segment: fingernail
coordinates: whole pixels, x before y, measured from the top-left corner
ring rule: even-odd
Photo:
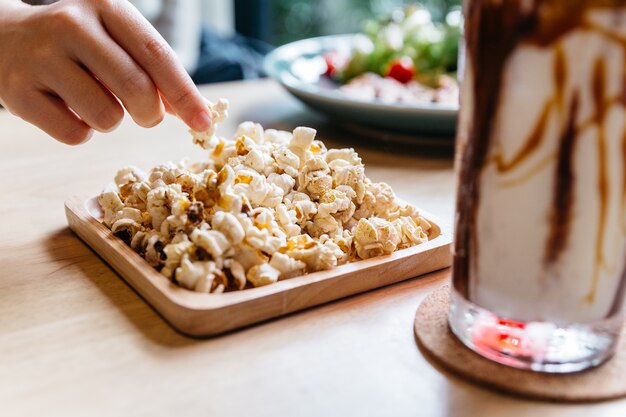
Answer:
[[[193,118],[191,122],[191,127],[195,130],[200,132],[208,130],[211,126],[212,122],[211,118],[208,112],[202,111]]]

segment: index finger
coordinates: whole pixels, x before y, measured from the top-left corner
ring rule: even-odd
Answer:
[[[176,113],[188,126],[197,131],[207,131],[211,125],[211,117],[206,107],[204,99],[168,44],[156,30],[138,11],[130,2],[124,1],[103,2],[102,13],[103,23],[110,35],[144,70],[153,81],[162,95]]]

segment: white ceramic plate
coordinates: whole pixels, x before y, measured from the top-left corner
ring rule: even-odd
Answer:
[[[326,68],[322,53],[333,50],[348,54],[352,47],[355,35],[334,35],[302,40],[284,45],[274,50],[266,57],[264,66],[267,73],[282,84],[289,92],[311,107],[337,120],[355,122],[379,128],[397,131],[451,135],[455,132],[458,105],[427,103],[411,105],[403,104],[388,104],[378,101],[360,101],[346,96],[338,90],[338,85],[322,75]]]

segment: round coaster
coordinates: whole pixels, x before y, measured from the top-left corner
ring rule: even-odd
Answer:
[[[417,309],[414,328],[419,346],[433,359],[447,369],[473,382],[513,394],[542,400],[576,402],[589,402],[606,400],[626,396],[626,337],[621,337],[616,355],[597,368],[573,374],[548,374],[522,370],[501,365],[486,359],[467,348],[455,337],[449,329],[447,321],[449,308],[450,286],[446,286],[430,294]]]

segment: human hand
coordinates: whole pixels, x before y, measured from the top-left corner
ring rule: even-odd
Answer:
[[[72,145],[82,143],[90,138],[94,130],[105,132],[113,130],[122,120],[125,108],[136,123],[144,127],[151,127],[161,122],[164,116],[164,105],[197,132],[207,130],[212,122],[204,100],[167,43],[127,0],[63,0],[48,6],[28,6],[17,0],[0,0],[0,103],[12,113],[37,126],[59,141]]]

